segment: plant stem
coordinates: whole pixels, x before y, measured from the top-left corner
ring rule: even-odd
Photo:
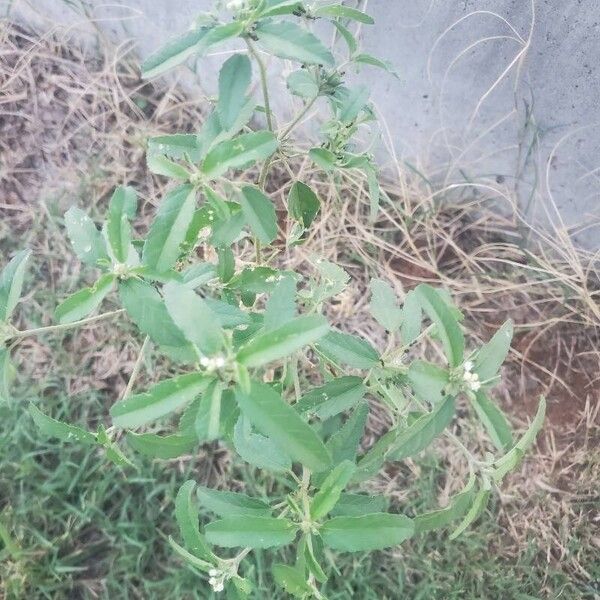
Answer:
[[[279,140],[282,141],[291,133],[296,126],[309,111],[312,107],[316,101],[318,96],[316,96],[308,102],[292,121],[286,128],[279,136]]]
[[[18,339],[54,331],[67,330],[108,318],[119,315],[125,312],[125,309],[117,309],[119,310],[112,311],[83,319],[70,323],[61,324],[19,331],[13,334],[10,339]]]
[[[267,83],[267,73],[265,64],[251,41],[247,37],[245,40],[251,55],[257,63],[259,70],[260,79],[263,97],[265,111],[267,124],[269,130],[274,131]]]

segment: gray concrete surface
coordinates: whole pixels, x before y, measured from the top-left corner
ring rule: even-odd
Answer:
[[[491,196],[490,185],[517,196],[532,223],[546,226],[549,221],[568,229],[578,244],[594,251],[600,247],[600,2],[576,0],[411,0],[369,0],[368,10],[376,18],[376,25],[363,28],[364,49],[397,65],[399,81],[378,70],[365,68],[359,77],[372,88],[372,99],[385,126],[383,139],[388,144],[379,154],[382,163],[390,167],[394,155],[401,164],[410,163],[438,184],[475,184],[482,195]],[[79,34],[90,16],[100,28],[118,40],[134,39],[141,57],[146,56],[170,36],[187,28],[195,13],[210,4],[212,0],[121,0],[117,3],[95,0],[11,0],[3,12],[41,28],[72,26]],[[218,58],[209,60],[199,71],[200,79],[210,88]]]

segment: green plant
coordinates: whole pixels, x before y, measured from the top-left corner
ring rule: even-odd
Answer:
[[[132,450],[164,460],[192,452],[199,444],[219,439],[248,463],[274,476],[285,493],[263,498],[210,489],[187,480],[180,488],[174,508],[183,543],[169,540],[174,551],[195,570],[205,575],[214,591],[226,589],[232,597],[251,595],[252,583],[238,574],[241,561],[254,549],[294,546],[295,563],[273,566],[274,581],[293,596],[323,598],[318,586],[329,576],[324,567],[328,549],[341,552],[371,551],[396,545],[415,535],[456,523],[450,537],[457,537],[482,514],[494,485],[516,466],[541,427],[545,408],[543,398],[531,426],[516,443],[506,418],[486,393],[495,384],[512,337],[512,323],[506,322],[486,346],[467,354],[460,313],[446,293],[423,283],[408,293],[401,308],[389,283],[375,278],[371,283],[371,314],[389,334],[384,353],[359,336],[333,329],[323,315],[326,305],[350,283],[346,271],[327,260],[315,258],[312,271],[301,274],[278,268],[278,255],[301,244],[321,211],[317,194],[302,181],[293,181],[287,199],[287,218],[293,225],[285,241],[278,239],[280,214],[267,193],[272,166],[305,154],[335,182],[341,170],[355,170],[365,178],[371,201],[371,217],[377,217],[381,195],[372,155],[358,150],[357,131],[374,119],[365,87],[349,88],[343,82],[344,69],[363,64],[391,70],[387,64],[359,51],[356,39],[344,22],[372,23],[366,14],[342,5],[305,6],[301,1],[235,1],[227,4],[235,18],[224,24],[215,15],[203,15],[192,30],[145,61],[144,76],[152,77],[229,39],[242,38],[248,53],[231,55],[220,70],[218,100],[199,133],[159,136],[148,140],[148,167],[153,173],[179,181],[164,198],[145,239],[137,239],[131,224],[137,209],[136,191],[123,185],[114,192],[101,230],[83,211],[72,207],[65,216],[66,229],[79,260],[102,273],[94,286],[73,294],[56,308],[56,325],[21,332],[9,323],[21,293],[29,252],[21,252],[8,263],[0,279],[0,396],[9,399],[10,353],[23,337],[75,327],[126,313],[144,337],[138,361],[122,398],[111,407],[112,424],[92,432],[55,420],[32,404],[29,411],[41,431],[48,436],[103,448],[108,459],[127,470],[136,466],[121,446],[121,431]],[[441,435],[447,435],[463,452],[471,470],[469,479],[447,507],[411,517],[387,511],[387,498],[360,493],[360,485],[391,463],[417,455]],[[304,65],[287,77],[287,86],[304,104],[288,124],[278,127],[269,100],[267,70],[260,51]],[[447,427],[456,417],[456,403],[466,401],[483,425],[496,451],[478,459]],[[173,375],[144,393],[132,393],[148,344],[153,344],[172,363]],[[306,150],[294,144],[291,135],[319,99],[325,98],[332,115],[322,128],[322,145]],[[349,52],[343,64],[336,65],[333,52],[304,26],[317,18],[329,19]],[[370,407],[365,398],[384,407],[391,427],[366,451],[360,447]],[[412,345],[428,336],[440,344],[447,363],[442,366],[409,358]],[[123,308],[90,317],[116,288]],[[263,104],[258,107],[250,91],[253,60],[257,64]],[[200,527],[198,504],[221,518]],[[253,116],[264,117],[267,128],[258,132],[248,126]],[[198,248],[214,250],[215,262],[198,260]],[[256,258],[252,264],[239,259],[250,246]],[[217,553],[215,548],[242,548],[237,554]]]

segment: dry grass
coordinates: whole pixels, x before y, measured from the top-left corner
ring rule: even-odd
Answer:
[[[527,227],[512,199],[511,191],[493,183],[466,184],[433,191],[423,179],[402,171],[385,185],[387,197],[376,223],[369,223],[365,182],[349,174],[341,186],[333,186],[307,162],[278,167],[270,189],[282,208],[282,229],[287,228],[282,203],[292,178],[310,182],[323,198],[323,214],[307,243],[291,252],[280,246],[278,260],[293,268],[308,269],[313,252],[343,265],[356,283],[331,306],[330,315],[339,326],[357,331],[381,348],[384,334],[367,316],[367,280],[376,274],[394,285],[400,298],[420,281],[436,282],[451,291],[463,311],[470,343],[474,346],[490,336],[509,315],[516,323],[515,343],[496,396],[518,425],[525,425],[541,392],[549,398],[549,417],[542,438],[520,472],[509,479],[501,494],[502,539],[491,540],[488,546],[504,560],[516,560],[535,539],[537,568],[544,573],[558,568],[583,585],[593,579],[589,570],[600,547],[597,531],[600,478],[600,314],[597,257],[572,247],[566,231],[540,232]],[[39,38],[4,22],[0,31],[0,246],[5,257],[18,247],[30,246],[36,255],[36,282],[29,293],[39,324],[49,323],[55,298],[77,285],[81,277],[60,230],[60,215],[73,203],[98,216],[115,184],[130,183],[138,189],[142,202],[140,232],[164,192],[165,181],[147,174],[144,158],[144,138],[158,132],[195,131],[203,118],[198,104],[173,87],[141,83],[129,46],[103,49],[103,57],[90,56],[52,36]],[[78,355],[85,378],[65,376],[70,394],[96,388],[116,397],[126,383],[138,350],[127,331],[115,341],[111,328],[100,324],[71,337],[69,350]],[[41,342],[29,341],[20,350],[26,377],[43,377],[58,366]],[[403,480],[418,473],[419,465],[408,463],[407,471],[390,472],[376,484],[401,498]],[[458,478],[463,469],[452,448],[441,445],[440,452]],[[369,436],[376,436],[382,425],[376,410]],[[554,597],[556,589],[540,590],[542,597]],[[450,490],[450,483],[439,491],[441,502]]]

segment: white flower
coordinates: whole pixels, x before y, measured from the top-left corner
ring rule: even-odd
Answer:
[[[212,371],[223,368],[226,363],[225,357],[219,355],[214,357],[210,357],[204,356],[200,357],[200,365],[204,367],[207,371]]]
[[[471,372],[472,363],[469,365],[470,369],[467,369],[467,364],[471,361],[467,361],[464,366],[463,380],[466,385],[470,390],[475,392],[480,389],[481,385],[478,374]]]
[[[465,372],[471,372],[473,368],[474,365],[472,361],[468,360],[465,362],[463,367]]]

